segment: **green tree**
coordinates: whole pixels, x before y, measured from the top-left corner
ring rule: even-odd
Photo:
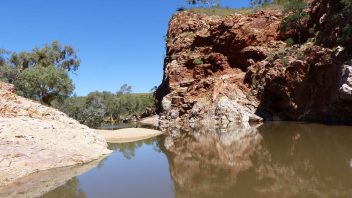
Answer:
[[[250,0],[250,3],[252,7],[259,6],[264,5],[262,4],[267,4],[273,2],[270,0]]]
[[[341,4],[342,2],[346,7],[348,9],[352,9],[352,0],[341,0]]]
[[[130,94],[132,92],[132,88],[131,86],[127,84],[123,84],[117,92],[117,95],[128,94]]]
[[[93,128],[99,127],[104,120],[104,117],[106,113],[105,108],[106,108],[102,101],[103,100],[99,97],[93,97],[95,96],[91,97],[88,97],[87,100],[86,104],[85,104],[83,113],[82,114],[82,123],[90,127],[95,127]]]
[[[110,92],[105,91],[101,92],[96,91],[88,94],[88,96],[78,97],[75,96],[68,98],[62,103],[55,102],[53,106],[59,109],[64,112],[71,117],[91,127],[96,127],[101,125],[104,121],[109,120],[120,121],[133,115],[141,115],[146,109],[153,110],[155,105],[154,98],[152,93],[140,94],[134,94],[124,91],[120,94],[114,94]]]
[[[344,45],[349,48],[351,48],[352,32],[352,0],[341,0],[340,3],[341,3],[343,7],[342,12],[340,16],[342,16],[341,20],[344,21],[344,25],[343,25],[340,37],[337,39],[338,43]]]
[[[67,97],[71,94],[74,89],[74,86],[66,71],[61,68],[57,68],[53,66],[44,67],[40,65],[35,66],[27,69],[20,73],[18,78],[15,82],[15,85],[18,91],[18,94],[27,98],[41,101],[47,105],[51,105],[51,102],[55,99],[61,100]]]
[[[9,59],[9,63],[12,67],[24,70],[25,69],[38,65],[45,67],[54,66],[70,71],[72,70],[75,71],[79,68],[80,64],[80,60],[79,60],[75,51],[72,47],[67,45],[63,46],[57,41],[53,41],[50,45],[46,44],[43,48],[39,48],[35,47],[31,52],[25,52],[15,53],[17,52],[12,53]]]
[[[198,4],[202,4],[210,7],[215,6],[220,6],[221,2],[221,0],[188,0],[188,3],[194,5]]]
[[[58,41],[54,41],[50,45],[46,44],[43,48],[35,48],[29,52],[12,53],[4,50],[0,50],[0,80],[6,82],[14,84],[19,94],[25,97],[41,101],[46,104],[50,105],[53,100],[57,99],[59,100],[69,96],[72,92],[74,88],[73,84],[67,72],[72,71],[76,71],[80,65],[80,61],[77,57],[75,50],[70,46],[61,46]]]
[[[55,100],[52,105],[56,108],[67,114],[70,117],[75,119],[76,120],[81,121],[83,120],[82,116],[82,112],[83,112],[85,108],[85,104],[87,99],[87,97],[80,97],[74,96],[66,99],[62,102]]]
[[[306,19],[310,16],[303,10],[305,9],[307,5],[306,0],[288,0],[282,5],[284,5],[285,11],[291,13],[291,14],[283,19],[281,26],[282,26],[283,30],[286,30],[288,26],[289,27],[293,27],[298,38],[298,42],[300,46],[301,44],[301,38],[302,24],[302,20]]]
[[[9,52],[3,49],[0,49],[0,80],[4,82],[13,83],[16,78],[17,80],[19,73],[20,75],[21,70],[18,69],[10,66],[8,59]]]

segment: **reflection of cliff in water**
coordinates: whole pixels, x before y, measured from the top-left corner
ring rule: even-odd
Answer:
[[[343,197],[350,196],[352,192],[352,169],[351,165],[352,153],[352,135],[351,127],[319,125],[315,124],[266,124],[259,128],[259,130],[264,139],[266,149],[270,152],[270,159],[261,158],[261,155],[256,156],[254,170],[255,174],[259,177],[255,186],[256,191],[264,194],[278,196],[293,195],[311,197]]]
[[[352,193],[351,187],[352,181],[352,169],[350,165],[352,157],[352,135],[349,128],[343,127],[307,124],[282,123],[284,124],[266,124],[258,128],[242,129],[238,128],[225,133],[217,132],[209,133],[205,130],[189,133],[183,137],[176,138],[166,137],[160,145],[163,151],[167,154],[170,166],[170,172],[174,182],[176,197],[180,198],[193,197],[232,197],[236,196],[255,197],[289,197],[293,196],[316,197],[327,197],[346,196]]]

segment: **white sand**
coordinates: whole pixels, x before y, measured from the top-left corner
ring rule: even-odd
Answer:
[[[96,130],[97,133],[105,137],[106,141],[110,143],[123,143],[136,141],[146,139],[157,136],[163,133],[164,132],[156,130],[141,128],[125,128],[127,129],[111,130]]]
[[[143,124],[151,126],[158,127],[159,123],[159,116],[157,115],[153,115],[155,116],[148,117],[141,120],[139,122]]]

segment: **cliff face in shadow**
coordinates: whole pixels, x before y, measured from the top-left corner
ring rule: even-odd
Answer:
[[[352,71],[351,50],[348,46],[349,39],[339,46],[337,40],[342,37],[344,24],[332,21],[338,18],[348,24],[351,19],[342,15],[343,8],[339,8],[336,1],[328,0],[321,1],[311,0],[308,4],[306,11],[311,18],[303,21],[303,27],[301,31],[303,45],[295,45],[291,46],[283,42],[288,38],[297,39],[291,28],[283,33],[281,26],[281,22],[285,15],[280,9],[269,9],[244,13],[240,12],[224,17],[195,13],[191,11],[183,11],[174,15],[169,24],[169,29],[167,35],[167,51],[164,66],[164,78],[157,91],[158,107],[161,127],[166,128],[177,125],[188,127],[207,126],[215,126],[226,127],[236,123],[247,125],[251,122],[259,122],[263,120],[288,120],[352,122]]]
[[[349,132],[347,127],[333,127],[321,125],[279,124],[266,124],[262,126],[243,129],[235,129],[225,133],[219,132],[210,132],[206,130],[198,130],[194,132],[184,133],[179,137],[170,136],[160,141],[162,151],[167,154],[172,178],[174,182],[176,198],[191,197],[232,197],[236,196],[257,197],[339,197],[348,196],[351,192],[350,185],[352,181],[352,170],[351,165],[352,155],[350,141],[352,141],[352,136]]]

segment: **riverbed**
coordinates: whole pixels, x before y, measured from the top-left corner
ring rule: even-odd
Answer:
[[[210,197],[218,198],[237,197],[349,197],[352,193],[352,127],[317,124],[291,123],[267,123],[261,126],[244,128],[238,127],[226,132],[222,131],[195,130],[187,133],[173,132],[169,135],[162,135],[158,137],[132,143],[110,144],[109,148],[115,151],[88,171],[69,180],[64,184],[42,195],[43,198],[79,197],[105,198],[114,197],[135,198],[139,197],[150,198],[182,198],[197,197],[201,198]]]

